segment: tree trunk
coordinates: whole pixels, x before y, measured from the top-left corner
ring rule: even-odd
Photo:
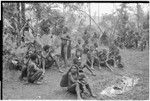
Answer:
[[[64,4],[62,4],[63,6],[63,14],[65,12],[65,8]]]
[[[18,25],[19,32],[21,28],[20,25],[20,3],[17,3],[16,5],[16,9],[18,13],[17,14],[17,21],[18,23],[17,22]]]
[[[139,20],[138,13],[138,2],[136,6],[137,10],[137,27],[139,33],[139,27],[138,18]]]
[[[98,24],[99,22],[99,2],[98,4]]]
[[[25,19],[26,21],[25,16],[25,3],[21,3],[21,24],[22,28],[25,23]]]
[[[17,33],[17,47],[21,45],[20,40],[21,35],[20,34],[20,28],[21,30],[20,23],[20,3],[17,3],[16,8],[18,13],[17,14],[17,31],[16,29]]]
[[[42,20],[41,19],[41,11],[40,4],[38,3],[36,3],[34,4],[37,11],[36,10],[38,21]]]
[[[21,26],[23,27],[25,23],[26,19],[25,18],[25,3],[21,3]],[[23,29],[23,33],[20,33],[22,37],[20,40],[21,41],[22,39],[23,43],[25,41],[24,38],[24,31]]]
[[[90,3],[89,4],[89,14],[91,17],[91,14]],[[89,18],[90,24],[90,28],[91,26],[91,18]]]

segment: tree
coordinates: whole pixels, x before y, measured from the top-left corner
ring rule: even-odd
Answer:
[[[137,8],[137,15],[136,13],[137,19],[137,31],[140,32],[142,31],[143,18],[144,12],[142,9],[140,4],[138,2],[136,6]]]
[[[143,29],[145,30],[149,30],[149,12],[147,12],[147,13],[144,20],[143,25]]]
[[[26,20],[25,15],[25,3],[21,3],[21,24],[22,28],[23,26],[24,25]]]
[[[89,5],[89,14],[91,17],[91,11],[90,2]],[[89,18],[90,25],[91,27],[91,18]]]
[[[99,22],[99,2],[98,4],[98,24]]]

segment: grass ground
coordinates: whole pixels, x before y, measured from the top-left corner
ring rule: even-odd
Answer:
[[[86,72],[88,77],[89,77],[89,82],[92,87],[94,92],[97,96],[96,100],[97,99],[105,100],[109,99],[110,100],[116,99],[125,100],[131,99],[129,100],[148,100],[149,98],[149,55],[148,50],[142,51],[144,52],[129,50],[121,50],[121,55],[125,64],[125,66],[124,70],[122,70],[114,69],[115,73],[109,72],[103,69],[97,70],[95,71],[96,75],[96,77],[90,75],[89,71],[84,71]],[[44,83],[41,85],[24,84],[18,80],[18,75],[19,77],[20,72],[12,71],[11,72],[6,69],[3,69],[3,99],[52,99],[64,99],[62,100],[69,99],[76,99],[76,96],[66,92],[66,89],[59,86],[60,81],[63,74],[59,73],[55,70],[51,69],[46,71],[46,74],[44,79]],[[116,73],[119,73],[123,75],[133,75],[139,77],[140,79],[138,84],[134,86],[134,88],[130,91],[118,96],[110,98],[110,97],[100,95],[100,92],[106,87],[112,83],[118,76]],[[64,71],[68,71],[65,68]],[[90,98],[88,99],[92,99],[94,98]]]

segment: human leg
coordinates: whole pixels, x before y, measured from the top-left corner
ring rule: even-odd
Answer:
[[[28,81],[31,83],[35,83],[39,80],[43,73],[43,71],[42,70],[38,70],[38,71],[33,74],[35,75],[29,76]]]
[[[82,99],[81,96],[81,92],[79,83],[76,83],[72,84],[69,88],[68,86],[68,90],[70,93],[77,94],[77,99]]]
[[[86,87],[90,93],[90,94],[92,97],[96,97],[96,95],[94,95],[89,84],[86,84]]]

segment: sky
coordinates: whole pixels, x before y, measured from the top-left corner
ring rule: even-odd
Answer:
[[[99,7],[99,17],[100,17],[105,14],[109,14],[115,11],[115,9],[119,8],[121,3],[90,3],[91,13],[92,16],[98,16],[98,5]],[[140,3],[141,6],[145,13],[149,10],[148,6],[149,8],[149,4],[147,3],[144,4]],[[131,7],[132,7],[134,11],[130,12],[131,13],[136,13],[136,3],[131,3],[127,5]],[[83,7],[82,10],[87,11],[85,12],[89,13],[89,11],[87,7]],[[60,5],[60,10],[63,11],[63,7],[64,6]]]
[[[109,14],[113,12],[118,8],[120,7],[120,3],[90,3],[91,13],[92,16],[98,16],[98,5],[99,7],[99,17],[102,17],[102,15],[107,14]],[[142,4],[140,3],[141,6],[145,13],[146,15],[146,13],[149,9],[148,6],[150,5],[148,3]],[[132,13],[136,13],[136,3],[131,3],[127,5],[130,6],[131,6],[135,12],[131,11],[133,12],[129,12]],[[62,11],[63,11],[63,7],[61,3],[59,6],[60,7],[59,10]],[[81,8],[88,13],[89,13],[88,9],[86,6],[85,8]]]
[[[115,9],[119,7],[120,3],[91,3],[91,15],[94,16],[95,14],[98,15],[98,4],[99,6],[99,16],[103,16],[102,15],[107,13],[108,14],[112,13]],[[148,4],[141,4],[142,7],[145,13],[146,12],[148,11]],[[135,3],[131,3],[131,4],[128,5],[134,8],[135,11],[136,7],[135,9],[136,5]]]

